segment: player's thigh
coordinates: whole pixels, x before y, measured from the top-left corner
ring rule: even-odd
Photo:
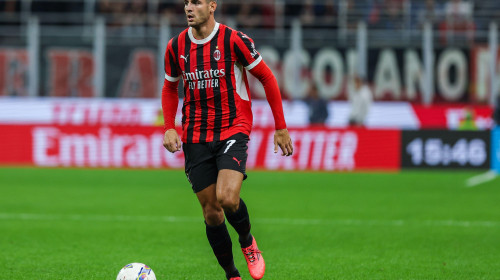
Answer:
[[[216,154],[213,153],[207,144],[191,143],[186,143],[182,146],[185,157],[185,172],[194,192],[197,193],[203,190],[209,186],[216,183],[217,179],[218,171],[216,159]]]
[[[227,169],[223,169],[219,171],[217,183],[216,192],[217,199],[221,203],[223,207],[235,207],[239,204],[239,200],[242,183],[244,177],[242,173],[238,171]]]

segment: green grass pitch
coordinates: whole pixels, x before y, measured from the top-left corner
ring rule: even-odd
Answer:
[[[406,171],[398,173],[326,173],[249,171],[249,179],[244,183],[242,194],[249,208],[254,233],[267,264],[265,279],[491,279],[500,280],[500,178],[472,188],[465,188],[465,180],[481,172]],[[124,170],[19,168],[2,167],[0,171],[0,279],[114,279],[121,267],[130,262],[142,262],[151,265],[159,280],[176,279],[225,279],[206,239],[200,208],[182,170]],[[245,279],[250,279],[234,230],[230,227],[236,264]]]

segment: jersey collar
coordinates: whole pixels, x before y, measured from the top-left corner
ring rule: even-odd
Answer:
[[[188,30],[188,34],[191,41],[196,44],[204,44],[208,42],[214,37],[217,32],[219,28],[219,24],[217,21],[216,23],[213,30],[209,36],[201,40],[199,40],[194,37],[192,33],[192,28],[191,26]]]

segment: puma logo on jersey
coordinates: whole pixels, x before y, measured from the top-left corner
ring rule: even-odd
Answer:
[[[236,159],[238,158],[233,157],[233,161],[234,160],[239,164],[237,165],[241,166],[240,163],[241,165],[241,160]]]
[[[181,55],[180,54],[180,58],[185,60],[186,63],[187,61],[188,56],[189,58],[189,53],[187,56]]]

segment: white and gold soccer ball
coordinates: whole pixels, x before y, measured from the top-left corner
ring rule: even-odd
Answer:
[[[120,271],[117,276],[116,280],[156,280],[156,278],[155,274],[152,269],[148,266],[142,263],[131,263],[126,265],[120,270]]]

